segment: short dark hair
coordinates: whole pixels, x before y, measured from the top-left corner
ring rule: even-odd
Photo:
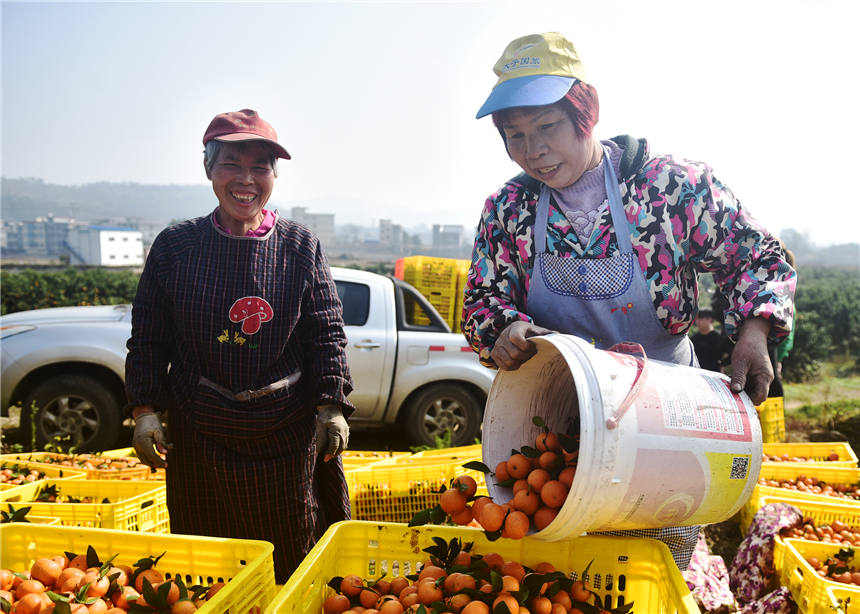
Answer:
[[[715,319],[715,313],[711,310],[705,309],[701,309],[703,310],[699,310],[696,317],[699,318],[706,318]]]

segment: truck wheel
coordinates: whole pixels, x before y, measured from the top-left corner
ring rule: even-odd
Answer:
[[[437,436],[442,437],[447,430],[451,432],[451,446],[470,445],[479,434],[482,416],[482,409],[480,403],[465,387],[455,384],[441,383],[429,386],[414,397],[406,408],[403,423],[408,436],[415,444],[435,446]]]
[[[119,403],[113,393],[99,380],[84,375],[58,375],[42,381],[27,395],[22,407],[22,439],[29,443],[34,421],[37,444],[41,446],[53,441],[56,436],[70,439],[62,445],[73,445],[80,451],[102,451],[111,448],[118,438],[121,424]],[[28,411],[32,406],[35,412],[33,417]]]

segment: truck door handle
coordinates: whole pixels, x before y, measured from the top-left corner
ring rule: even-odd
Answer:
[[[367,339],[359,343],[355,343],[354,346],[355,348],[364,349],[377,349],[381,347],[381,343],[376,343],[371,340]]]

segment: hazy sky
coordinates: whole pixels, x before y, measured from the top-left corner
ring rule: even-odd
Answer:
[[[788,226],[808,231],[820,243],[856,241],[858,196],[854,181],[858,159],[857,28],[859,13],[857,0],[695,1],[614,2],[605,0],[549,2],[524,0],[464,3],[172,3],[74,4],[2,3],[2,175],[40,177],[50,182],[132,181],[158,183],[203,183],[201,135],[214,113],[251,107],[273,124],[294,160],[282,163],[272,202],[309,202],[337,213],[337,222],[365,222],[387,216],[404,224],[443,222],[475,226],[485,197],[516,172],[489,118],[473,119],[496,79],[491,67],[511,38],[535,32],[558,30],[575,42],[601,100],[600,136],[627,133],[648,138],[654,150],[706,161],[758,219],[775,232]]]

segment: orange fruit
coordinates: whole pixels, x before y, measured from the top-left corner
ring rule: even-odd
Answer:
[[[552,606],[551,610],[551,614],[569,614],[567,609],[562,606],[561,604],[555,603]]]
[[[379,614],[402,614],[404,609],[400,602],[396,600],[391,600],[385,602],[378,607]]]
[[[450,515],[460,512],[466,507],[466,499],[464,495],[457,490],[453,489],[448,489],[440,495],[439,504],[444,512]]]
[[[531,468],[531,462],[528,458],[521,454],[514,454],[507,462],[507,467],[511,478],[518,479],[522,479],[527,476]]]
[[[469,589],[473,590],[476,589],[476,582],[475,578],[467,574],[460,574],[459,578],[455,585],[454,592],[460,592],[464,590]]]
[[[456,593],[456,583],[458,580],[458,578],[464,574],[458,572],[454,572],[447,576],[444,582],[443,586],[445,591],[449,593]]]
[[[489,614],[490,610],[489,606],[483,602],[477,601],[471,601],[461,610],[461,614]]]
[[[363,588],[363,581],[359,576],[352,574],[344,577],[343,578],[340,585],[340,592],[350,598],[357,597]]]
[[[401,597],[400,600],[404,607],[409,607],[415,605],[419,603],[419,596],[417,593],[417,587],[415,592],[413,592]]]
[[[106,614],[108,607],[106,602],[103,599],[99,598],[92,603],[87,606],[88,614]]]
[[[538,573],[544,574],[549,573],[555,572],[556,568],[551,563],[545,562],[541,562],[536,565],[534,569]]]
[[[577,581],[572,584],[571,590],[571,595],[574,600],[582,602],[588,602],[592,594],[585,588],[583,581]]]
[[[420,582],[425,579],[430,578],[434,580],[447,576],[445,570],[437,566],[431,565],[425,565],[421,570],[419,574],[418,581]]]
[[[129,609],[133,601],[137,599],[140,595],[133,587],[126,586],[112,594],[112,599],[115,605],[125,610]]]
[[[552,605],[551,601],[545,597],[536,597],[531,600],[529,604],[531,611],[535,614],[551,614]]]
[[[562,454],[564,461],[565,465],[576,465],[577,463],[579,451],[577,450],[571,452],[563,451]]]
[[[171,585],[166,598],[167,603],[172,606],[179,601],[180,593],[179,586],[172,580],[166,581]]]
[[[5,569],[0,569],[0,590],[4,590],[9,591],[12,587],[13,581],[15,577],[12,571],[4,568]]]
[[[59,556],[50,557],[52,561],[56,562],[61,568],[61,570],[67,568],[69,563],[68,559],[64,554]]]
[[[528,485],[538,494],[547,482],[552,480],[550,473],[544,469],[535,469],[530,472],[527,478]]]
[[[468,499],[476,494],[477,486],[476,480],[470,476],[460,476],[453,481],[452,488],[458,491]]]
[[[502,576],[502,592],[513,593],[520,590],[520,586],[519,580],[513,576],[507,575]]]
[[[43,583],[37,580],[29,579],[21,582],[17,587],[15,591],[15,596],[18,600],[22,599],[25,595],[33,593],[38,594],[44,593],[46,589]]]
[[[472,504],[473,517],[478,518],[481,508],[488,503],[490,503],[493,501],[488,497],[478,497]]]
[[[323,603],[323,610],[325,614],[341,614],[350,608],[350,601],[345,595],[339,594],[334,594],[325,599]]]
[[[471,601],[471,597],[463,593],[453,595],[448,602],[448,607],[452,609],[457,612],[461,610]]]
[[[465,551],[461,551],[454,560],[454,564],[466,567],[470,566],[472,557],[470,553]],[[473,513],[474,511],[474,505],[473,507]]]
[[[443,599],[444,595],[442,590],[435,586],[435,580],[431,578],[419,583],[418,591],[417,595],[420,603],[427,605]]]
[[[509,594],[502,593],[494,600],[492,608],[493,612],[495,612],[498,605],[503,604],[506,606],[510,614],[519,614],[519,604],[513,596]],[[504,612],[504,607],[500,609]]]
[[[109,609],[108,609],[106,613],[107,614],[126,614],[126,610],[123,609],[118,607],[113,607]]]
[[[536,446],[540,452],[544,452],[549,450],[556,451],[560,450],[562,447],[559,438],[555,433],[550,432],[548,433],[540,433],[536,439]]]
[[[478,520],[482,527],[489,532],[494,532],[501,529],[505,518],[505,510],[500,506],[494,503],[489,503],[482,507]]]
[[[398,597],[402,603],[405,597],[411,594],[417,593],[417,585],[407,585],[398,595]]]
[[[573,607],[571,597],[567,591],[561,590],[551,598],[551,603],[560,605],[565,608],[566,611]]]
[[[512,500],[512,504],[515,509],[529,516],[533,515],[538,510],[541,505],[540,499],[536,493],[527,489],[518,491]]]
[[[187,599],[178,601],[172,605],[171,610],[171,614],[189,614],[196,611],[198,609],[194,603]]]
[[[404,609],[400,602],[396,600],[391,600],[385,602],[378,607],[379,614],[402,614]]]
[[[555,480],[546,483],[540,493],[541,499],[547,507],[557,509],[561,508],[565,501],[568,491],[567,487],[562,482]]]
[[[544,469],[551,472],[559,468],[562,462],[561,458],[556,453],[549,451],[542,453],[538,460],[539,466]]]
[[[391,589],[391,581],[384,578],[382,578],[373,585],[379,594],[384,595],[390,593]]]
[[[143,579],[146,578],[153,587],[165,581],[163,575],[158,571],[152,568],[140,572],[135,581],[135,588],[140,593],[143,589]]]
[[[76,568],[81,570],[86,571],[88,567],[86,559],[86,555],[78,555],[70,561],[68,566]]]
[[[391,581],[390,592],[395,595],[399,595],[409,584],[409,580],[404,577],[397,577]]]
[[[529,486],[527,480],[523,479],[518,479],[514,484],[512,488],[514,495],[522,490],[528,490]]]
[[[57,592],[64,593],[75,591],[81,580],[84,576],[84,572],[77,568],[69,567],[62,571],[56,583]]]
[[[504,560],[499,554],[495,553],[489,553],[483,556],[483,560],[488,566],[489,568],[497,571],[501,570],[504,564]]]
[[[359,597],[359,601],[363,607],[368,608],[374,608],[377,604],[379,596],[375,591],[369,589],[365,589],[360,592]]]
[[[39,614],[44,604],[40,594],[36,593],[27,593],[20,598],[13,606],[11,612],[14,614]]]
[[[79,582],[78,591],[86,584],[90,585],[86,592],[87,598],[97,598],[105,595],[110,586],[110,582],[106,576],[99,579],[99,571],[95,569],[86,572]],[[153,588],[157,587],[159,583],[153,583]],[[142,587],[142,579],[139,577],[138,579]]]
[[[506,517],[504,527],[507,534],[506,538],[515,539],[521,539],[526,536],[530,527],[530,521],[527,515],[521,511],[513,511]]]
[[[520,563],[513,561],[508,561],[503,564],[501,571],[502,575],[512,576],[520,582],[521,582],[525,576],[525,569]]]
[[[568,467],[561,471],[558,477],[558,481],[559,481],[566,485],[569,490],[572,485],[574,478],[576,469],[573,467]]]
[[[546,507],[542,507],[534,514],[534,522],[538,531],[542,530],[551,524],[557,515],[559,511]]]
[[[498,463],[494,473],[496,481],[500,482],[508,480],[511,477],[509,471],[506,460]]]
[[[468,525],[473,519],[473,508],[468,506],[467,506],[461,511],[451,515],[451,520],[455,523],[462,526]]]

